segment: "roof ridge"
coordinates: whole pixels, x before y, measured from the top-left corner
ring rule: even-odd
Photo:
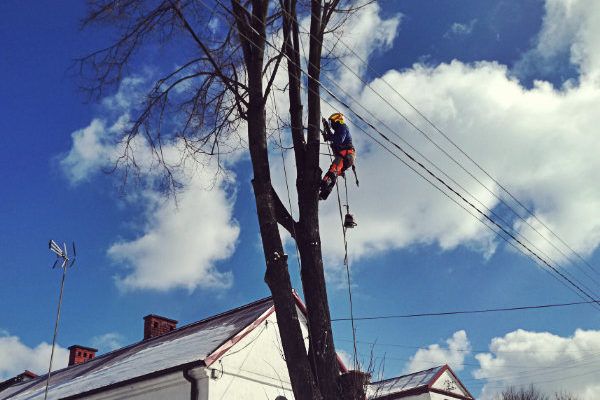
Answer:
[[[378,384],[394,380],[396,380],[413,375],[414,375],[428,371],[436,370],[444,367],[445,365],[446,364],[442,364],[431,368],[422,370],[407,374],[397,376],[397,377],[388,378],[383,380],[372,382],[371,381],[371,385],[376,384]]]
[[[247,308],[249,308],[266,302],[272,300],[272,295],[267,297],[263,298],[241,306],[239,306],[233,309],[222,312],[198,321],[192,322],[177,328],[174,330],[147,340],[146,341],[154,339],[159,337],[163,337],[179,330],[210,321],[224,316],[229,315]]]

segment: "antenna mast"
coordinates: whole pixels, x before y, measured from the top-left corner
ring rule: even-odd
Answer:
[[[74,265],[76,258],[75,242],[72,243],[73,257],[71,260],[69,257],[66,244],[64,242],[62,248],[53,240],[49,240],[49,248],[57,257],[52,268],[53,269],[60,263],[60,267],[63,271],[62,276],[57,313],[54,330],[51,353],[48,371],[44,396],[44,400],[47,400],[48,391],[53,361],[55,347],[60,317],[64,286],[66,276],[67,268],[71,267]]]

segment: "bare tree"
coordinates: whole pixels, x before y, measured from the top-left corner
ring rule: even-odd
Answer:
[[[497,400],[577,400],[577,397],[573,395],[566,392],[559,392],[555,393],[552,397],[545,394],[541,391],[532,385],[531,385],[526,388],[521,388],[509,387],[505,389],[497,396]]]
[[[568,392],[559,392],[554,394],[554,400],[577,400],[580,398]]]
[[[526,388],[521,388],[509,387],[502,392],[498,397],[498,400],[549,400],[549,397],[541,392],[532,385]]]
[[[122,134],[123,152],[115,166],[127,176],[138,168],[133,142],[142,136],[152,149],[155,159],[164,169],[163,189],[172,191],[181,185],[173,171],[179,166],[163,155],[164,146],[175,142],[179,144],[181,161],[192,159],[200,162],[206,155],[218,157],[236,145],[248,147],[254,174],[253,185],[266,266],[265,280],[271,291],[276,308],[283,348],[295,399],[343,399],[340,387],[340,371],[333,340],[322,258],[318,211],[320,125],[320,78],[323,39],[327,32],[341,25],[353,9],[350,0],[308,0],[303,4],[310,14],[307,102],[308,125],[305,133],[303,122],[301,64],[297,0],[281,0],[272,8],[267,0],[233,0],[227,5],[219,0],[89,0],[90,12],[83,22],[84,26],[106,25],[117,31],[117,39],[108,46],[81,59],[78,65],[90,94],[98,96],[111,86],[124,81],[139,54],[151,48],[175,55],[169,64],[177,66],[156,80],[141,104],[133,122]],[[284,62],[287,66],[291,132],[296,166],[299,219],[295,221],[272,186],[268,150],[266,105],[277,72]],[[309,349],[307,354],[295,307],[287,262],[278,225],[285,228],[297,243],[302,265],[301,274],[308,313]],[[282,32],[284,45],[270,57],[266,53],[269,32]],[[211,22],[215,17],[226,23],[216,30]],[[364,393],[355,393],[345,398],[364,398]],[[248,135],[244,138],[239,132],[246,125]]]

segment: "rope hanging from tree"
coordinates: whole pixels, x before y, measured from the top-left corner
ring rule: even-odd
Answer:
[[[339,214],[341,223],[344,246],[344,264],[346,271],[347,283],[349,300],[350,316],[353,341],[353,366],[354,370],[358,370],[357,349],[356,331],[354,319],[350,271],[348,255],[348,247],[346,231],[349,227],[353,228],[356,224],[352,221],[354,225],[347,227],[346,220],[349,215],[349,206],[346,176],[343,174],[344,180],[346,199],[346,205],[347,213],[345,218],[343,214],[339,186],[339,180],[336,180],[336,188]],[[330,161],[333,161],[333,156],[330,148],[328,145],[328,154],[330,158]],[[358,178],[357,180],[357,186],[358,184]]]

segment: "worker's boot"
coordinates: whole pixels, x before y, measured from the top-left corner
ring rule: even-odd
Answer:
[[[319,198],[320,200],[324,200],[328,197],[332,190],[335,184],[336,178],[336,176],[334,172],[329,171],[323,178],[320,189]]]

